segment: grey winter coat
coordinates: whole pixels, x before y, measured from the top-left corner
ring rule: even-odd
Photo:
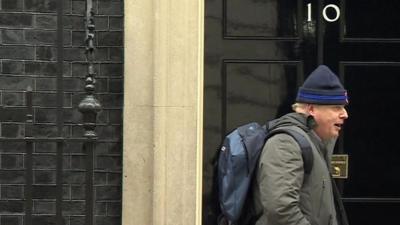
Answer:
[[[256,213],[259,217],[257,221],[256,225],[336,225],[340,224],[337,219],[331,179],[330,170],[327,165],[330,165],[330,160],[336,139],[324,144],[311,129],[314,123],[313,119],[297,113],[290,113],[278,119],[278,123],[274,125],[275,128],[284,127],[289,127],[303,133],[311,143],[314,160],[313,161],[313,168],[310,174],[304,175],[303,162],[300,147],[293,138],[286,134],[278,134],[270,138],[266,143],[262,152],[256,173],[255,185],[253,185],[254,196],[253,201]]]

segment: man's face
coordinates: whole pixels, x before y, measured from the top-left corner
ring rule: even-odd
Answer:
[[[342,128],[343,123],[344,125],[344,120],[348,118],[348,115],[344,105],[309,105],[308,109],[309,113],[313,116],[317,124],[317,125],[314,129],[316,133],[321,139],[326,140],[333,138],[339,137],[339,132]]]

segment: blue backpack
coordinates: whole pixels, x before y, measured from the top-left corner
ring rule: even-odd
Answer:
[[[243,207],[248,196],[248,191],[252,181],[254,170],[258,162],[259,157],[265,143],[268,138],[278,133],[285,133],[293,137],[298,143],[302,151],[302,155],[304,163],[304,169],[306,174],[310,174],[313,164],[313,156],[310,144],[306,138],[301,134],[291,129],[280,128],[272,130],[268,130],[269,124],[262,126],[255,122],[252,122],[239,127],[234,130],[225,137],[224,141],[219,154],[217,173],[219,197],[219,202],[222,213],[219,218],[219,224],[237,224],[241,216]]]

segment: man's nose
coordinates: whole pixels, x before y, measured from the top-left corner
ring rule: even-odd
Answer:
[[[345,109],[343,106],[342,111],[340,115],[341,118],[343,119],[347,119],[348,118],[348,114],[346,109]]]

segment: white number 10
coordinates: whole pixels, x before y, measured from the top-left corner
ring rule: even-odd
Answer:
[[[329,22],[334,22],[338,20],[340,16],[340,10],[338,6],[334,4],[327,4],[323,9],[322,14],[325,20]],[[327,9],[330,9],[328,8],[333,8],[335,10],[336,14],[337,15],[333,18],[329,18],[326,13]],[[311,22],[312,18],[311,17],[311,3],[308,3],[307,6],[307,21],[310,22]]]

